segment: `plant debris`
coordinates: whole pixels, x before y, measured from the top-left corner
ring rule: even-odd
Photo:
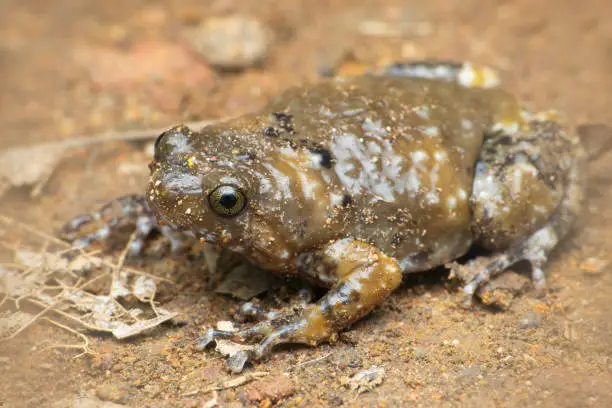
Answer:
[[[382,383],[385,375],[385,369],[374,365],[359,372],[349,379],[341,379],[341,383],[359,394],[365,392],[370,391]]]
[[[123,266],[122,260],[117,264],[95,254],[72,248],[64,242],[19,222],[0,216],[0,225],[21,233],[30,240],[34,239],[42,248],[37,251],[32,249],[32,245],[19,244],[0,239],[0,248],[12,254],[12,261],[0,265],[0,293],[4,295],[1,302],[10,304],[11,310],[0,316],[0,339],[12,338],[45,315],[52,312],[69,321],[70,325],[50,321],[55,325],[68,330],[74,330],[71,326],[76,324],[93,331],[108,332],[119,340],[141,334],[175,317],[177,313],[165,309],[155,302],[158,281],[172,284],[165,279]],[[31,315],[21,310],[23,302],[40,307],[37,315]]]

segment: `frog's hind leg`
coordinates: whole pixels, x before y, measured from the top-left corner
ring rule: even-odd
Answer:
[[[469,62],[459,62],[435,60],[415,60],[415,61],[387,63],[373,69],[371,73],[375,75],[388,76],[405,76],[410,77],[432,79],[456,83],[464,87],[495,88],[499,86],[501,81],[497,71],[487,66],[474,64]]]
[[[556,121],[547,120],[546,115],[530,117],[531,121],[513,134],[500,132],[487,137],[477,164],[470,203],[473,214],[472,228],[476,244],[497,253],[489,258],[479,258],[463,266],[451,264],[452,272],[466,281],[464,292],[469,303],[478,288],[516,262],[523,260],[529,261],[532,266],[532,276],[536,286],[542,288],[545,282],[542,267],[551,252],[563,237],[567,235],[581,208],[583,201],[583,172],[584,152],[577,137],[564,131]]]

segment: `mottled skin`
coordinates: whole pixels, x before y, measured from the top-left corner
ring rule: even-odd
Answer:
[[[285,275],[297,275],[329,288],[328,294],[297,316],[273,319],[236,333],[209,330],[200,343],[203,348],[217,337],[265,337],[255,351],[234,356],[229,366],[239,372],[247,359],[264,357],[275,344],[291,342],[314,345],[330,339],[341,329],[368,313],[400,284],[402,273],[427,270],[456,260],[474,244],[493,251],[492,257],[463,266],[448,264],[467,283],[464,289],[469,299],[480,285],[520,259],[532,262],[536,284],[543,285],[541,266],[557,243],[567,233],[580,208],[582,197],[581,164],[584,156],[578,138],[564,131],[549,114],[531,115],[522,110],[515,97],[498,88],[494,72],[461,64],[416,63],[407,65],[396,65],[358,77],[326,79],[314,85],[289,89],[258,112],[194,132],[181,125],[162,134],[157,141],[147,196],[150,209],[165,225],[243,254],[257,265]],[[230,192],[223,197],[224,208],[219,207],[219,191]]]

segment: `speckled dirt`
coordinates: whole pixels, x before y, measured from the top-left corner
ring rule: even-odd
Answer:
[[[181,121],[229,115],[255,109],[280,90],[297,83],[316,79],[318,68],[332,65],[349,52],[362,62],[433,57],[486,63],[502,70],[507,86],[536,109],[555,108],[564,113],[570,127],[586,123],[611,123],[612,65],[612,4],[607,0],[436,0],[432,1],[368,0],[143,1],[3,0],[0,5],[0,148],[63,139],[105,131],[165,126]],[[479,306],[467,311],[457,306],[458,295],[441,280],[425,284],[409,282],[369,316],[342,335],[338,343],[315,348],[283,348],[267,363],[250,368],[246,372],[265,371],[270,375],[216,395],[220,406],[488,406],[612,407],[612,267],[593,272],[587,259],[608,260],[612,231],[611,184],[612,158],[610,154],[591,164],[588,205],[579,229],[561,246],[547,268],[551,293],[539,300],[530,290],[518,297],[508,311],[498,312]],[[215,396],[202,390],[232,378],[221,359],[211,352],[195,352],[193,345],[197,331],[229,316],[227,309],[236,304],[232,299],[214,295],[198,284],[195,272],[179,300],[186,310],[183,327],[163,326],[148,336],[125,342],[94,334],[89,339],[98,356],[73,358],[78,351],[43,348],[41,343],[75,343],[75,337],[46,323],[36,324],[13,341],[0,343],[0,407],[97,406],[100,398],[135,407],[203,406]],[[148,174],[142,145],[115,143],[76,152],[59,167],[39,197],[31,200],[27,188],[14,189],[0,200],[0,212],[51,233],[72,216],[124,193],[142,191]],[[235,12],[254,15],[270,29],[272,36],[267,63],[244,72],[220,73],[186,49],[185,31],[206,16]],[[361,395],[346,386],[346,379],[375,364],[386,369],[382,384]],[[75,406],[76,397],[90,397]],[[168,60],[177,61],[178,67],[169,67]]]

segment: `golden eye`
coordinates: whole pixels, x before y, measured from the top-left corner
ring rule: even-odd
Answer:
[[[246,207],[246,196],[236,186],[230,185],[220,185],[209,194],[208,198],[210,206],[215,213],[222,216],[236,216]]]

